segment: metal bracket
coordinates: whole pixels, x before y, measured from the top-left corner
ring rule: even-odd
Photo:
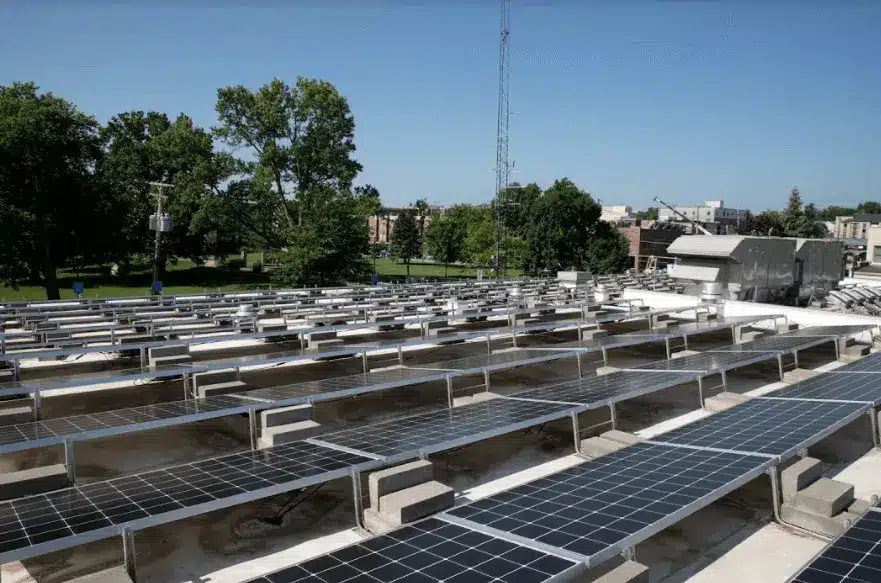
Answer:
[[[135,583],[137,583],[136,562],[136,553],[134,535],[133,530],[129,528],[123,528],[121,534],[123,547],[124,567],[131,580]]]
[[[581,445],[581,436],[580,423],[577,411],[573,411],[570,413],[572,424],[575,450],[576,454],[582,454]]]
[[[64,439],[65,466],[68,479],[72,486],[76,484],[74,452],[74,442],[70,439]]]
[[[249,424],[249,430],[251,449],[252,451],[256,451],[257,447],[257,431],[256,408],[253,407],[248,410]]]
[[[621,556],[627,561],[636,561],[636,552],[635,547],[628,547],[621,552]]]

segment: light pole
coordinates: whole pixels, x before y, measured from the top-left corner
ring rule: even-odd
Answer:
[[[162,209],[162,205],[167,196],[163,193],[163,189],[174,187],[170,184],[155,182],[149,182],[150,186],[156,190],[150,194],[157,198],[157,210],[155,215],[151,215],[149,219],[149,227],[155,231],[154,246],[153,277],[154,286],[161,276],[162,267],[161,244],[161,234],[164,232],[170,232],[172,228],[172,222],[171,217],[167,215],[163,215]]]

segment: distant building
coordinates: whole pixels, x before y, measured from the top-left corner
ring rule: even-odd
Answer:
[[[860,214],[852,216],[840,216],[835,218],[833,233],[834,238],[847,239],[867,239],[870,227],[881,224],[881,214]]]
[[[602,205],[601,220],[614,223],[631,218],[632,212],[632,207],[627,205]]]
[[[736,226],[747,218],[748,209],[732,208],[725,207],[723,200],[708,200],[702,205],[674,205],[675,210],[682,215],[712,232],[721,234],[726,232],[728,226]],[[664,206],[660,206],[658,220],[662,222],[670,222],[682,224],[689,233],[695,230],[691,224],[676,213]]]
[[[649,226],[642,226],[651,221],[645,221],[642,225],[636,224],[618,227],[618,231],[628,239],[629,245],[629,254],[633,261],[634,268],[638,270],[644,269],[650,258],[654,256],[656,265],[659,267],[673,262],[673,258],[668,258],[667,249],[671,243],[684,233],[680,230],[667,228],[653,228]]]
[[[390,243],[392,230],[399,214],[407,207],[384,207],[381,215],[376,215],[368,218],[369,242],[372,244],[386,244]],[[432,214],[444,213],[445,207],[433,207],[429,208]],[[426,229],[431,221],[431,214],[423,218]],[[417,224],[422,217],[418,216],[416,218]]]

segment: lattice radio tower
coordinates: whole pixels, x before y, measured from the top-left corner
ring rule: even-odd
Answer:
[[[510,58],[509,40],[510,28],[511,0],[501,0],[500,48],[498,84],[497,152],[496,157],[496,194],[495,217],[496,273],[499,278],[505,277],[507,273],[507,242],[505,220],[508,213],[509,194],[508,190],[510,170],[508,157],[509,104]]]

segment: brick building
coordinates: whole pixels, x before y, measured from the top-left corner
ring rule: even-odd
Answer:
[[[674,261],[667,256],[667,249],[673,241],[683,234],[681,230],[663,229],[636,224],[627,226],[619,226],[617,230],[628,239],[630,248],[629,254],[633,259],[634,269],[644,269],[649,257],[653,256],[657,258],[657,265],[663,265]]]

